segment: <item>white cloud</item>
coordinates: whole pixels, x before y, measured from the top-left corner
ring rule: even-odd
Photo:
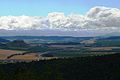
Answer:
[[[64,13],[55,12],[53,13],[49,13],[48,16],[44,17],[34,16],[33,17],[29,16],[1,16],[0,19],[0,29],[11,30],[34,30],[32,29],[38,30],[45,29],[49,29],[56,30],[54,29],[63,30],[69,30],[73,31],[78,30],[76,31],[83,30],[103,30],[105,29],[110,30],[117,29],[115,30],[120,30],[120,9],[115,8],[99,7],[95,7],[91,9],[90,8],[90,12],[89,10],[85,15],[76,14],[72,14],[65,16]]]

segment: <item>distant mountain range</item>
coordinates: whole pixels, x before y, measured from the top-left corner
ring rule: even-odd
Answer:
[[[48,41],[53,42],[79,42],[83,40],[88,40],[94,38],[92,37],[78,37],[64,36],[2,36],[2,38],[7,39],[12,41],[13,40],[19,40],[30,41],[34,41],[45,42],[43,41],[48,42],[50,42]]]
[[[3,43],[4,42],[8,42],[16,40],[23,40],[29,42],[39,42],[37,43],[43,42],[45,43],[50,42],[54,42],[52,43],[57,42],[80,42],[86,40],[120,40],[120,36],[106,36],[92,37],[78,37],[64,36],[3,36],[1,37],[0,38],[0,42]]]
[[[100,40],[120,40],[120,36],[112,36],[108,37],[102,37],[98,39]]]

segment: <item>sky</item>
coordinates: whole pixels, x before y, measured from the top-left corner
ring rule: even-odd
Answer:
[[[48,13],[53,12],[63,12],[67,15],[68,14],[74,13],[79,14],[84,14],[91,8],[95,6],[102,6],[111,7],[120,8],[120,4],[119,6],[120,0],[0,0],[0,15],[3,16],[11,15],[16,16],[24,15],[33,16],[46,16]]]
[[[120,0],[0,0],[0,36],[11,35],[29,35],[36,36],[42,35],[42,36],[47,35],[58,36],[56,35],[69,36],[93,36],[104,35],[114,33],[120,34],[120,4],[119,6]]]

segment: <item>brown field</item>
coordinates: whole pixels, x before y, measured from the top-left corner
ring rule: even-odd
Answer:
[[[79,43],[88,44],[92,44],[96,43],[96,40],[85,40]]]
[[[29,61],[42,60],[46,60],[53,59],[56,57],[42,57],[40,54],[34,53],[23,54],[25,55],[21,54],[25,52],[25,51],[9,50],[6,50],[0,49],[0,60],[8,60],[8,58],[6,57],[13,55],[15,56],[10,57],[9,60],[16,60]],[[18,54],[19,55],[14,55],[14,54]],[[45,54],[44,52],[43,54]],[[41,54],[42,54],[42,53],[41,52]]]
[[[73,47],[77,48],[75,47],[81,47],[78,45],[51,45],[48,47],[57,48],[64,48]]]
[[[10,59],[15,60],[30,60],[30,61],[34,60],[38,60],[39,57],[38,56],[36,53],[28,53],[30,54],[20,55],[16,55],[10,58]]]
[[[108,51],[114,49],[119,49],[120,47],[93,47],[91,48],[92,47],[88,48],[92,51],[100,51],[104,50]]]
[[[4,50],[0,49],[0,60],[4,60],[5,59],[9,56],[15,54],[19,54],[25,52],[23,51],[11,50]]]

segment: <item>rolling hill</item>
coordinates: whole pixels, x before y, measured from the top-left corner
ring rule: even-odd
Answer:
[[[9,40],[2,38],[0,38],[0,42],[2,43],[11,42]]]

